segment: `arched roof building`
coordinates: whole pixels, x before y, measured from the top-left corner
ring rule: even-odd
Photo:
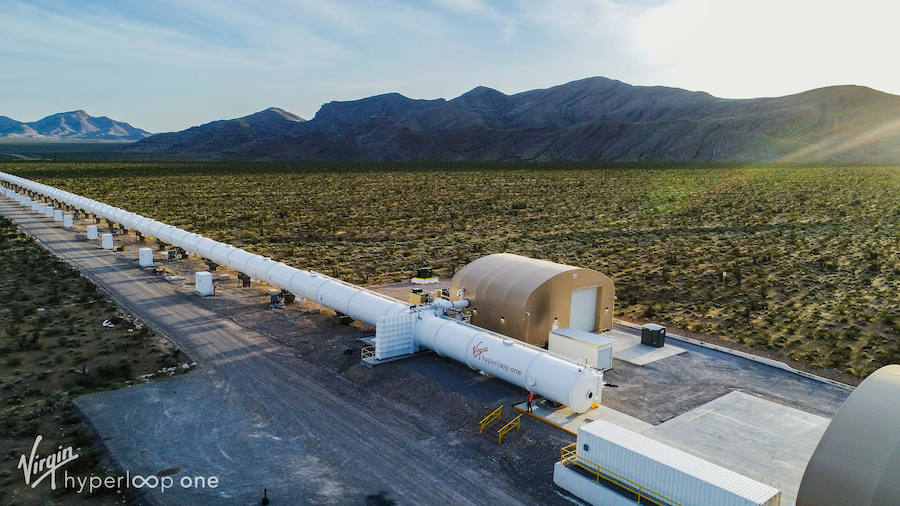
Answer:
[[[842,506],[846,505],[885,506],[900,504],[900,365],[887,365],[868,376],[846,400],[824,433],[805,470],[798,494],[797,506]]]
[[[598,271],[510,254],[503,253],[485,256],[466,265],[455,274],[451,281],[451,299],[469,298],[473,324],[539,346],[547,344],[550,330],[555,327],[570,327],[588,331],[603,331],[611,329],[615,289],[611,279]]]

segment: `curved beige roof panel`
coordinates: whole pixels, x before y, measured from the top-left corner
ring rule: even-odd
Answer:
[[[539,346],[547,344],[550,330],[554,327],[572,327],[590,331],[603,331],[611,329],[615,289],[611,279],[598,271],[505,253],[484,256],[466,265],[455,274],[451,281],[451,296],[453,300],[468,299],[473,310],[472,324]]]
[[[798,494],[797,506],[842,506],[851,505],[894,506],[900,503],[900,365],[889,365],[878,370],[865,379],[846,400],[826,430],[806,468]]]

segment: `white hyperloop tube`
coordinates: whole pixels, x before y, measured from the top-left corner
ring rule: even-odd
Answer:
[[[82,210],[201,256],[218,264],[226,266],[372,325],[376,325],[378,318],[408,313],[411,309],[400,301],[319,273],[296,268],[218,241],[78,195],[9,174],[0,172],[0,180]],[[594,369],[569,361],[544,350],[478,327],[426,311],[415,312],[414,336],[417,343],[442,355],[561,403],[566,404],[576,412],[584,412],[595,402],[600,402],[602,373]],[[3,194],[36,211],[41,204],[11,189]],[[467,300],[452,302],[438,299],[433,304],[443,310],[456,309],[469,305]]]
[[[485,372],[550,399],[566,404],[576,412],[584,412],[595,402],[600,403],[602,373],[592,368],[584,367],[548,353],[544,350],[478,327],[428,313],[422,313],[416,324],[415,332],[418,343],[435,351],[439,354],[467,364],[471,368]]]

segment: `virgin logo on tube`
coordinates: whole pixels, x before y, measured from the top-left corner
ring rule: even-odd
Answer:
[[[484,342],[480,341],[477,345],[473,346],[472,351],[473,357],[480,360],[483,354],[488,351],[488,347],[482,343]]]

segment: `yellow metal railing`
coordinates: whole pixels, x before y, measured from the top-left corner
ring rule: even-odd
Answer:
[[[501,420],[502,410],[503,406],[501,405],[491,413],[484,418],[480,422],[480,432],[478,433],[483,433],[484,429],[491,423],[496,420]]]
[[[665,496],[643,486],[631,480],[578,455],[576,447],[577,443],[573,443],[562,448],[560,462],[562,465],[571,464],[575,465],[585,470],[595,476],[595,481],[599,482],[601,478],[608,481],[629,491],[637,496],[637,503],[641,504],[642,500],[659,506],[682,506],[681,504]]]
[[[532,412],[529,412],[521,408],[517,405],[513,405],[513,409],[522,413],[530,417],[540,421],[558,429],[576,437],[577,433],[576,432],[554,422],[545,417],[540,416]]]
[[[502,445],[502,439],[505,434],[514,429],[521,429],[521,420],[522,414],[520,414],[498,430],[498,443]]]

